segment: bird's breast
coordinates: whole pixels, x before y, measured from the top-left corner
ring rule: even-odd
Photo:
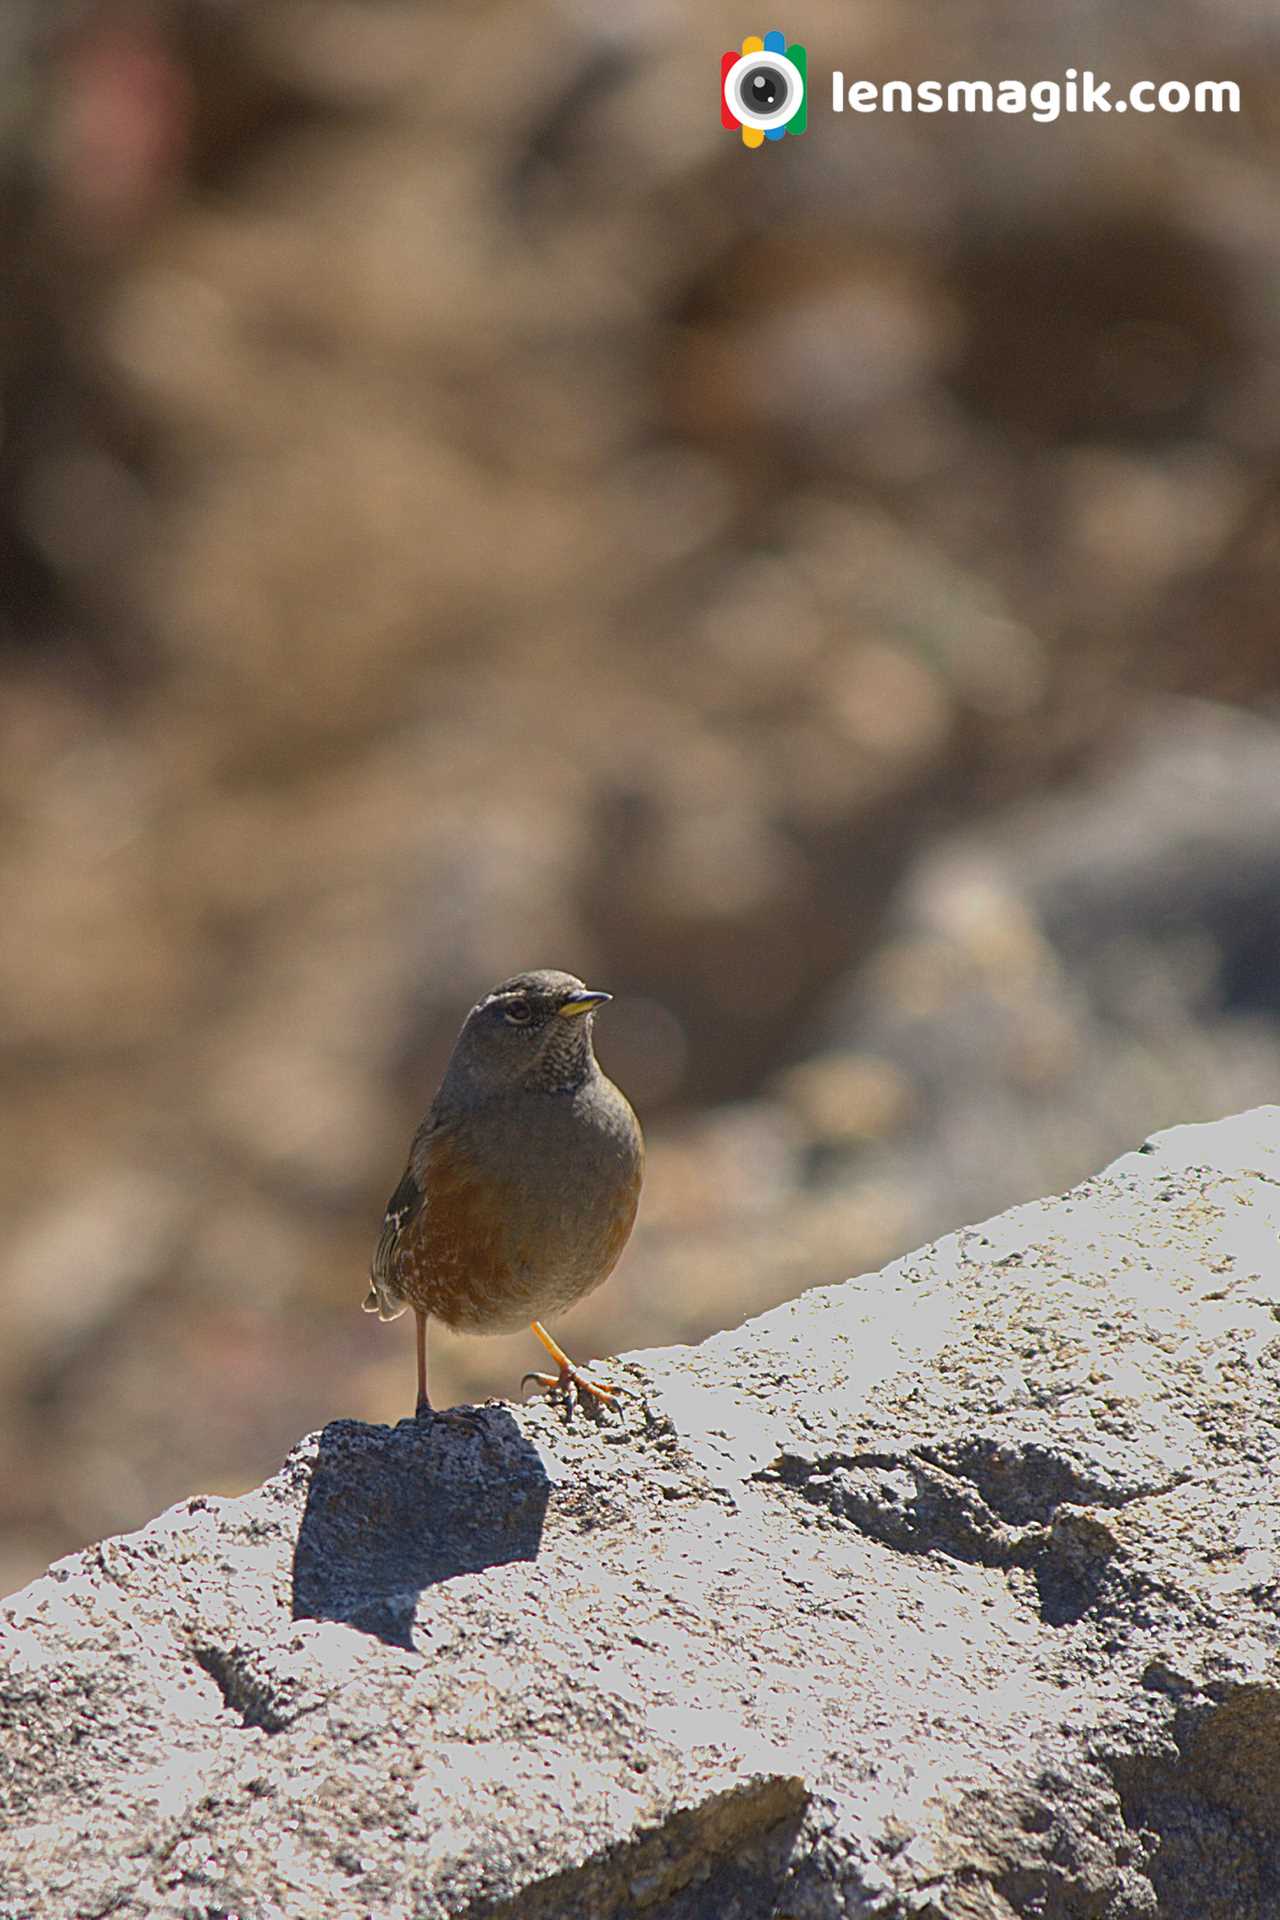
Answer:
[[[432,1138],[421,1172],[425,1201],[399,1253],[399,1283],[410,1301],[455,1328],[498,1332],[565,1309],[607,1279],[628,1241],[637,1211],[642,1175],[640,1132],[622,1096],[604,1082],[613,1100],[535,1097],[513,1104],[482,1128],[450,1127]]]

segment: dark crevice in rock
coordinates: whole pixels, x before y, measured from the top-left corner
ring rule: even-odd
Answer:
[[[1117,1542],[1107,1526],[1093,1515],[1080,1509],[1064,1508],[1055,1515],[1031,1564],[1041,1617],[1048,1626],[1071,1626],[1088,1614],[1099,1616],[1119,1605],[1125,1586],[1133,1584],[1116,1568]]]
[[[830,1456],[814,1461],[783,1453],[773,1465],[773,1476],[800,1492],[803,1498],[887,1546],[914,1554],[941,1550],[967,1562],[1002,1567],[1028,1562],[1027,1532],[1008,1528],[989,1508],[979,1493],[960,1477],[943,1470],[914,1451],[900,1455],[865,1454]]]
[[[1054,1762],[1000,1796],[981,1789],[961,1797],[952,1813],[949,1830],[958,1854],[973,1863],[952,1869],[943,1883],[947,1892],[938,1904],[937,1916],[1016,1920],[1158,1920],[1151,1887],[1142,1869],[1143,1846],[1121,1819],[1108,1773],[1094,1763],[1061,1765]],[[1087,1843],[1069,1811],[1083,1800],[1090,1805]]]
[[[644,1914],[647,1920],[712,1920],[731,1912],[770,1914],[789,1870],[810,1794],[805,1782],[794,1776],[766,1775],[679,1811],[654,1830],[638,1832],[632,1840],[523,1891],[515,1900],[473,1902],[460,1912],[459,1920],[573,1920],[609,1920]]]
[[[318,1703],[313,1700],[302,1703],[292,1701],[266,1685],[252,1670],[251,1657],[239,1648],[226,1648],[205,1644],[192,1647],[191,1654],[198,1665],[214,1680],[228,1708],[237,1715],[246,1728],[257,1728],[271,1735],[284,1730],[305,1714],[315,1710]]]
[[[1127,1826],[1142,1839],[1161,1920],[1272,1920],[1280,1910],[1280,1690],[1260,1683],[1230,1688],[1221,1700],[1179,1706],[1168,1735],[1148,1749],[1110,1756],[1107,1762]]]
[[[1131,1485],[1121,1486],[1087,1470],[1068,1456],[1044,1444],[1028,1440],[1006,1443],[985,1436],[958,1443],[917,1448],[920,1459],[974,1484],[989,1508],[1010,1525],[1048,1524],[1063,1505],[1120,1507],[1156,1489]]]
[[[761,1476],[798,1491],[804,1499],[885,1546],[912,1554],[941,1553],[964,1562],[1001,1570],[1026,1569],[1033,1575],[1038,1610],[1047,1625],[1070,1625],[1102,1604],[1118,1545],[1106,1523],[1084,1509],[1089,1505],[1117,1508],[1156,1489],[1119,1490],[1079,1472],[1070,1461],[1039,1445],[1018,1449],[977,1443],[954,1448],[915,1448],[900,1454],[879,1451],[808,1458],[783,1452]]]

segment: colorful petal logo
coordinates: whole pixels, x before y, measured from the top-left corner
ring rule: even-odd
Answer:
[[[766,140],[780,140],[785,134],[802,135],[807,127],[806,77],[807,73],[807,48],[797,43],[787,46],[782,32],[774,30],[761,37],[747,36],[740,51],[730,50],[721,57],[721,119],[726,130],[740,129],[744,146],[758,148]]]

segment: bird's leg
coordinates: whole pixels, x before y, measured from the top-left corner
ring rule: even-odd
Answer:
[[[468,1406],[439,1410],[433,1408],[429,1399],[427,1387],[427,1314],[415,1308],[418,1385],[415,1419],[420,1422],[443,1423],[487,1436],[488,1424],[484,1410],[478,1407]]]
[[[550,1389],[564,1389],[573,1386],[589,1394],[602,1403],[613,1404],[620,1389],[611,1384],[595,1381],[578,1369],[539,1321],[531,1322],[532,1330],[557,1365],[559,1371],[555,1376],[535,1372],[526,1374],[521,1384],[531,1379]]]
[[[417,1397],[415,1415],[417,1419],[429,1419],[433,1412],[429,1399],[427,1385],[427,1314],[415,1308],[417,1356]]]

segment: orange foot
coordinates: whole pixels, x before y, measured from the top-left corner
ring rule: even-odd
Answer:
[[[621,1389],[612,1384],[595,1380],[577,1368],[560,1346],[539,1322],[535,1321],[531,1323],[534,1333],[557,1364],[558,1373],[553,1375],[536,1372],[525,1373],[521,1382],[522,1387],[531,1379],[550,1391],[563,1391],[573,1398],[575,1390],[588,1394],[599,1403],[613,1406]]]

